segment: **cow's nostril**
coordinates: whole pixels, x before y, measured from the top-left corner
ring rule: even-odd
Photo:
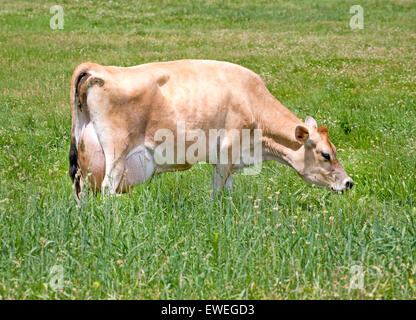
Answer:
[[[352,188],[354,183],[353,180],[352,181],[351,179],[347,181],[345,186],[346,186],[347,189],[351,189]]]

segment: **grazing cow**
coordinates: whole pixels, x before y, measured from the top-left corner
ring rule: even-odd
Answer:
[[[128,191],[130,187],[147,181],[156,173],[189,169],[195,162],[206,161],[213,164],[214,170],[212,188],[216,191],[232,185],[231,174],[254,162],[239,160],[242,154],[232,152],[233,142],[242,140],[238,133],[244,130],[252,132],[261,130],[258,137],[261,149],[260,161],[276,160],[293,168],[305,180],[309,183],[339,191],[351,188],[353,183],[337,159],[335,146],[330,141],[327,127],[319,127],[313,118],[307,117],[304,123],[272,96],[259,76],[246,68],[231,63],[205,60],[181,60],[179,61],[150,63],[132,67],[103,66],[93,63],[83,63],[75,68],[71,83],[72,128],[69,160],[70,164],[69,173],[73,181],[75,194],[78,199],[85,178],[95,191],[108,189],[111,194]],[[188,150],[196,138],[207,137],[213,129],[222,131],[223,136],[214,140],[214,147],[203,139],[209,147],[192,153],[192,162],[188,158]],[[172,144],[165,149],[165,154],[172,148],[176,154],[168,161],[156,161],[163,156],[158,147],[168,142]],[[226,152],[226,161],[216,162],[218,152]],[[253,151],[254,139],[250,136],[248,152]],[[192,131],[191,140],[183,137]],[[161,129],[165,134],[160,135]]]

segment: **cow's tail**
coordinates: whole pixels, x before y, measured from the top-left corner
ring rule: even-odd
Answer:
[[[78,145],[83,127],[90,121],[87,103],[87,99],[88,89],[95,84],[103,85],[104,81],[94,75],[96,69],[98,65],[91,63],[83,63],[75,68],[71,81],[71,91],[70,95],[71,99],[72,128],[71,131],[71,141],[69,155],[69,175],[72,180],[76,199],[78,200],[81,189],[81,172],[78,160]]]

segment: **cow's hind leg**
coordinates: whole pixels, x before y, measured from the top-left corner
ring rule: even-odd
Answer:
[[[122,152],[118,152],[114,151],[113,153],[107,150],[107,154],[105,149],[104,149],[106,168],[106,174],[101,187],[103,195],[108,188],[109,194],[115,194],[123,177],[123,175],[125,168],[125,159]]]
[[[103,180],[105,172],[105,163],[104,154],[99,142],[92,123],[90,121],[83,129],[81,133],[80,138],[78,150],[78,161],[80,166],[81,172],[81,176],[87,180],[94,193],[98,192],[101,188],[101,184]]]
[[[105,161],[105,175],[101,187],[102,194],[107,190],[108,190],[110,194],[115,194],[118,189],[124,173],[125,169],[126,156],[128,151],[129,140],[127,135],[122,128],[116,128],[108,121],[102,120],[101,122],[97,121],[94,125],[96,132],[104,153]]]

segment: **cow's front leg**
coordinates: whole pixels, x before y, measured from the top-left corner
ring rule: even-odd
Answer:
[[[220,164],[216,165],[213,165],[214,173],[213,171],[212,184],[212,195],[215,195],[221,192],[224,186],[224,184],[227,188],[232,186],[232,182],[231,171],[230,165],[226,164]]]
[[[225,183],[224,187],[229,190],[232,191],[233,187],[232,180],[232,175],[230,172],[230,174],[226,180]]]

